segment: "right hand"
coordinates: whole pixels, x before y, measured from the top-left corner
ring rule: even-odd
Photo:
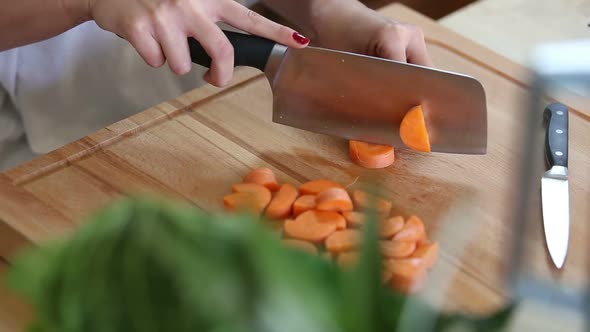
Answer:
[[[166,61],[174,73],[181,75],[188,73],[192,67],[187,37],[192,37],[199,41],[212,59],[211,69],[205,74],[205,79],[213,85],[220,87],[227,85],[232,77],[234,66],[234,51],[230,42],[215,23],[221,21],[249,33],[266,38],[293,48],[307,47],[309,40],[288,27],[276,23],[231,0],[87,0],[88,4],[89,16],[102,28],[118,35],[130,42],[147,64],[153,67],[161,67]]]

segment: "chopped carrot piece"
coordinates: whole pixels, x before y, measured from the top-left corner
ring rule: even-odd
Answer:
[[[341,230],[346,228],[346,221],[344,217],[340,214],[336,212],[330,211],[325,211],[309,210],[297,216],[298,217],[294,220],[301,221],[309,219],[316,223],[330,223],[335,225],[337,230]]]
[[[420,258],[424,261],[425,267],[428,269],[432,268],[438,259],[439,254],[440,250],[439,243],[435,241],[434,243],[419,245],[411,257]]]
[[[418,105],[409,110],[402,120],[400,127],[400,136],[405,145],[417,151],[426,152],[431,152],[430,141],[426,126],[423,110],[421,105]]]
[[[246,210],[253,210],[259,213],[263,211],[270,201],[272,196],[270,190],[261,185],[255,184],[237,184],[232,187],[233,194],[224,197],[224,204],[227,210],[233,211],[245,209]]]
[[[336,225],[333,223],[318,223],[315,218],[307,218],[299,219],[297,220],[289,219],[285,221],[284,230],[285,235],[295,239],[313,242],[320,242],[326,239],[330,235],[336,231]]]
[[[359,262],[360,254],[357,252],[344,252],[337,255],[337,262],[339,266],[346,267],[350,267],[355,265]]]
[[[316,195],[325,190],[332,188],[345,188],[340,184],[329,180],[319,179],[321,180],[316,180],[305,183],[300,186],[300,191],[302,195]]]
[[[279,185],[277,181],[274,173],[271,169],[267,168],[258,168],[251,171],[244,177],[243,182],[246,183],[253,183],[262,185],[266,187],[273,192],[279,190]]]
[[[411,216],[406,222],[403,229],[393,236],[393,240],[400,241],[415,241],[417,242],[424,241],[426,236],[425,227],[421,219],[416,216]]]
[[[368,209],[372,206],[376,206],[376,208],[380,215],[385,216],[389,216],[391,211],[392,205],[391,201],[376,197],[370,195],[363,191],[357,190],[353,192],[353,201],[355,206],[359,209]]]
[[[366,217],[363,213],[354,211],[346,211],[342,213],[342,214],[346,220],[349,227],[359,227],[364,224]]]
[[[394,163],[395,157],[394,148],[391,146],[383,145],[351,140],[349,143],[349,148],[350,156],[353,162],[362,167],[371,169],[386,168]]]
[[[411,256],[411,254],[413,258],[413,254],[416,249],[416,242],[412,241],[380,241],[381,250],[383,257],[388,258],[405,258]]]
[[[326,240],[325,244],[328,251],[337,253],[342,252],[353,250],[358,248],[360,244],[361,240],[361,235],[360,231],[351,229],[347,229],[338,231],[337,231],[330,235]]]
[[[385,263],[385,268],[393,272],[395,275],[414,276],[420,273],[425,270],[424,262],[422,258],[409,257],[407,258],[401,258],[387,259],[383,262]]]
[[[348,193],[345,189],[339,188],[330,188],[318,194],[316,198],[316,209],[322,211],[334,211],[338,212],[353,211],[353,205],[350,197]]]
[[[404,218],[400,216],[395,216],[397,217],[393,217],[383,220],[380,224],[380,236],[383,238],[391,238],[399,232],[404,228]]]
[[[302,249],[302,250],[312,254],[318,254],[318,250],[317,250],[316,246],[311,243],[305,241],[290,239],[284,239],[283,242],[284,243],[291,248]]]
[[[293,202],[297,199],[298,193],[297,189],[291,184],[283,184],[279,190],[272,199],[266,210],[265,214],[267,218],[274,219],[283,219],[287,217],[291,214]]]
[[[316,196],[314,195],[302,195],[294,202],[293,207],[293,215],[296,217],[300,215],[302,213],[309,210],[315,209],[316,205]]]

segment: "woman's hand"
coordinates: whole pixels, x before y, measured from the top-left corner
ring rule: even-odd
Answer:
[[[270,39],[293,48],[305,47],[310,41],[291,29],[271,21],[232,0],[87,0],[89,15],[101,28],[113,32],[129,41],[149,66],[160,67],[167,61],[170,68],[177,74],[185,74],[189,72],[192,64],[186,37],[192,37],[199,41],[212,59],[212,66],[204,78],[210,83],[217,86],[223,86],[230,82],[233,73],[234,55],[233,47],[221,30],[215,23],[221,21],[249,33]]]

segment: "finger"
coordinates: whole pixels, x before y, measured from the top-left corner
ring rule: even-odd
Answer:
[[[297,48],[305,47],[310,43],[309,39],[290,28],[272,21],[261,15],[245,7],[234,1],[228,1],[222,6],[219,16],[223,21],[237,28],[252,34],[265,38],[270,39],[276,42],[290,47]]]
[[[434,64],[429,55],[427,50],[426,45],[423,34],[419,32],[415,37],[411,39],[406,50],[408,62],[419,65],[431,67],[434,67]]]
[[[155,68],[161,67],[165,62],[165,58],[162,50],[159,44],[154,37],[151,31],[146,30],[140,31],[139,29],[128,34],[127,41],[135,48],[138,53],[147,64]]]
[[[208,82],[219,87],[227,85],[232,78],[234,66],[234,51],[233,47],[225,35],[219,27],[212,22],[206,19],[196,19],[191,27],[190,33],[203,47],[206,52],[212,59],[211,68],[205,77]]]
[[[156,32],[156,36],[160,42],[162,48],[169,66],[172,71],[178,75],[183,75],[189,72],[192,66],[186,34],[174,26],[173,25],[166,27],[160,27]]]
[[[390,42],[387,44],[376,48],[376,56],[392,60],[403,62],[407,62],[406,48],[402,45],[394,42]]]

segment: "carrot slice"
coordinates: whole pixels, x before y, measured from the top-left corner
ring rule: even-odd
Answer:
[[[346,221],[344,217],[340,214],[336,212],[330,211],[325,211],[309,210],[299,215],[295,220],[297,221],[301,221],[309,219],[316,223],[330,223],[335,225],[337,230],[341,230],[346,228]]]
[[[326,240],[325,244],[328,251],[338,253],[352,250],[356,249],[360,246],[361,238],[361,233],[357,230],[347,229],[338,231],[337,231],[330,235]]]
[[[296,199],[296,200],[293,204],[293,215],[296,217],[300,215],[302,213],[315,208],[316,206],[316,196],[314,195],[303,195]]]
[[[363,225],[365,221],[366,217],[363,213],[354,211],[346,211],[342,213],[342,214],[346,220],[349,227],[359,227]]]
[[[412,241],[421,242],[425,241],[426,236],[425,227],[421,219],[414,215],[409,218],[406,222],[403,229],[393,236],[393,240],[400,241]]]
[[[408,258],[399,258],[389,259],[385,260],[385,268],[391,271],[395,275],[399,275],[411,277],[415,276],[425,270],[424,260],[420,258],[410,257]]]
[[[381,252],[383,257],[388,258],[405,258],[410,256],[414,257],[413,254],[416,249],[416,242],[410,241],[380,241]]]
[[[248,210],[253,210],[257,212],[262,212],[270,202],[272,196],[270,190],[263,186],[262,185],[249,183],[250,184],[237,184],[232,186],[233,193],[224,197],[224,204],[227,210],[234,211],[243,209]]]
[[[279,190],[272,199],[266,210],[265,215],[270,219],[283,219],[287,217],[291,214],[292,206],[298,195],[298,191],[293,185],[289,184],[283,184]]]
[[[273,192],[277,191],[279,189],[279,185],[277,181],[274,173],[271,169],[267,168],[256,168],[248,173],[243,179],[243,183],[251,183],[263,185]]]
[[[341,188],[330,188],[318,194],[316,198],[316,209],[322,211],[335,211],[337,212],[352,211],[353,205],[350,197],[348,193],[345,189]]]
[[[372,169],[385,168],[393,164],[395,159],[394,147],[385,145],[367,143],[366,142],[350,140],[349,143],[349,150],[350,156],[353,162],[362,167]]]
[[[400,127],[400,136],[405,145],[417,151],[426,152],[431,152],[431,149],[429,137],[426,126],[423,110],[421,105],[418,105],[409,110],[402,120]]]
[[[315,180],[305,183],[300,186],[300,191],[302,195],[316,195],[325,190],[332,188],[345,188],[340,184],[330,180],[318,179],[320,180]]]
[[[317,250],[316,246],[311,243],[305,241],[290,239],[284,239],[283,242],[284,243],[288,246],[292,248],[300,249],[309,253],[314,254],[318,254],[318,250]]]
[[[380,223],[380,236],[383,238],[391,238],[399,232],[404,228],[404,218],[400,216],[397,216],[386,219]]]
[[[285,221],[284,228],[285,235],[295,239],[313,242],[320,242],[324,240],[336,230],[336,225],[333,223],[320,223],[315,220],[315,218],[307,218],[299,219],[297,220],[289,219]]]
[[[379,213],[384,216],[389,216],[392,206],[392,202],[381,198],[375,197],[363,191],[357,190],[353,192],[352,198],[355,206],[359,209],[367,209],[374,205]]]
[[[433,243],[419,245],[411,257],[420,258],[424,261],[424,266],[428,269],[432,268],[438,259],[440,248],[438,241]]]
[[[360,254],[357,252],[352,251],[354,252],[345,252],[338,254],[337,258],[337,262],[339,266],[346,267],[350,267],[355,265],[359,262]]]

